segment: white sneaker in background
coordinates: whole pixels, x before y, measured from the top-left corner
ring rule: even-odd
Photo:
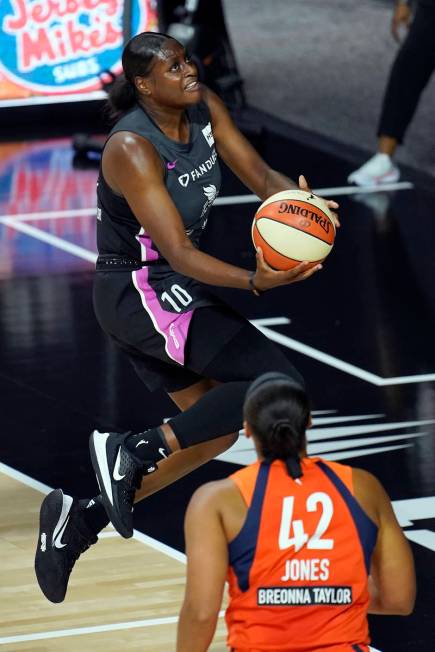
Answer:
[[[373,186],[397,182],[400,177],[400,170],[394,164],[390,156],[382,153],[377,153],[364,164],[348,176],[348,183],[352,183],[361,186]]]

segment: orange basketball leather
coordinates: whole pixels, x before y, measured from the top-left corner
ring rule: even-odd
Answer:
[[[319,248],[323,253],[314,260],[309,259],[311,267],[322,261],[330,251],[325,245],[332,247],[335,237],[335,227],[330,217],[318,206],[307,201],[292,198],[289,190],[289,196],[280,198],[260,207],[255,216],[252,228],[252,237],[255,246],[262,248],[266,262],[275,269],[286,270],[291,269],[307,258],[302,248],[298,246],[296,238],[301,233],[306,234],[305,242],[315,250],[317,244],[324,243]],[[269,220],[268,229],[272,226],[271,222],[289,226],[288,239],[284,231],[279,243],[275,237],[273,245],[260,230],[265,224],[264,220]],[[317,242],[309,243],[309,238],[314,238]],[[288,255],[288,249],[292,250],[292,256]],[[287,249],[285,254],[283,249]]]

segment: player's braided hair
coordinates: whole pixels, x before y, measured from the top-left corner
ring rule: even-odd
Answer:
[[[146,77],[151,71],[155,61],[155,57],[160,51],[165,41],[172,38],[164,33],[152,32],[144,32],[133,37],[126,45],[123,51],[122,60],[123,74],[117,77],[109,92],[108,101],[108,118],[111,123],[116,121],[137,102],[137,92],[135,84],[135,77]]]
[[[274,372],[261,375],[248,389],[244,405],[244,418],[249,424],[257,441],[262,456],[269,460],[281,459],[287,462],[287,467],[291,476],[299,478],[302,474],[299,459],[306,443],[305,432],[309,424],[310,412],[310,406],[308,397],[304,389],[291,378],[281,373]]]

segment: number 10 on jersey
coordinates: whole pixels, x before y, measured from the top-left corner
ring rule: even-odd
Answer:
[[[182,287],[178,284],[173,284],[170,289],[170,293],[166,291],[161,294],[161,300],[166,301],[170,304],[175,311],[179,313],[183,311],[181,306],[186,307],[193,301],[193,297]]]

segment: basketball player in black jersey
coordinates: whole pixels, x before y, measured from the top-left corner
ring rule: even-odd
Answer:
[[[257,252],[255,272],[239,268],[201,252],[200,239],[212,204],[220,189],[218,154],[249,189],[263,200],[272,194],[296,186],[293,181],[268,166],[240,133],[220,99],[198,82],[196,69],[178,42],[163,34],[143,33],[133,38],[124,49],[122,61],[124,73],[111,92],[109,102],[117,122],[108,137],[103,152],[98,183],[97,240],[99,253],[94,290],[94,305],[97,318],[105,333],[128,355],[138,375],[150,390],[164,389],[180,409],[180,414],[165,424],[140,433],[91,433],[90,453],[102,494],[91,499],[77,500],[56,489],[42,503],[35,566],[39,586],[50,601],[63,601],[70,573],[79,555],[97,540],[97,533],[111,521],[122,536],[131,537],[133,503],[168,485],[232,445],[242,424],[242,408],[246,390],[252,380],[268,371],[283,372],[302,385],[303,379],[284,354],[247,320],[212,294],[210,286],[232,287],[260,294],[274,287],[305,280],[317,272],[321,265],[309,270],[306,262],[290,271],[275,271],[265,263],[261,250]],[[300,177],[300,188],[309,189],[304,178]],[[328,202],[329,208],[336,209],[336,202]]]

